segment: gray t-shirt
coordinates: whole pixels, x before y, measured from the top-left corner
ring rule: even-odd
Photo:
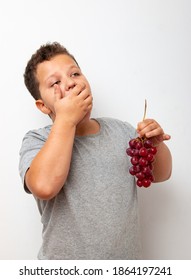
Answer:
[[[141,259],[138,216],[137,197],[137,192],[134,178],[129,173],[130,162],[126,152],[129,140],[135,137],[136,133],[135,129],[128,123],[109,118],[97,118],[100,125],[100,131],[96,134],[80,137],[76,136],[74,141],[72,158],[70,169],[67,180],[59,193],[51,200],[42,200],[35,198],[42,218],[41,219],[43,226],[43,241],[37,259]],[[51,125],[41,129],[30,131],[25,135],[20,152],[20,161],[19,168],[21,177],[24,185],[24,177],[27,170],[30,166],[32,160],[44,144],[49,134]]]

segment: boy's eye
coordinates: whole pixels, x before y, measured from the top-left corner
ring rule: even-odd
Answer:
[[[80,73],[76,72],[71,75],[72,77],[76,77],[80,75]]]
[[[57,81],[52,84],[51,85],[52,88],[55,84],[59,84],[61,82],[59,80]]]

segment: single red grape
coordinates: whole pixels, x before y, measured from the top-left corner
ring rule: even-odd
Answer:
[[[135,151],[131,148],[127,148],[126,151],[127,155],[131,156],[131,157],[135,154],[133,152]]]
[[[147,148],[151,148],[152,146],[152,141],[148,139],[147,138],[144,142],[144,147]]]
[[[148,179],[143,179],[142,181],[142,185],[147,188],[148,187],[151,185],[151,181]]]
[[[144,147],[142,147],[139,151],[139,155],[144,157],[147,156],[148,152],[148,150]]]
[[[150,176],[152,172],[149,166],[149,165],[145,166],[144,166],[142,170],[143,173],[148,176],[149,174]]]
[[[142,156],[139,160],[139,164],[143,166],[147,166],[148,164],[148,160],[143,157]]]
[[[142,142],[140,141],[138,141],[136,145],[136,149],[140,150],[143,146]]]
[[[153,162],[154,160],[154,155],[150,153],[149,153],[146,158],[149,162]]]
[[[134,165],[132,166],[134,171],[137,173],[141,171],[142,171],[142,166],[140,165]]]
[[[133,165],[137,165],[139,162],[139,157],[138,156],[134,156],[131,158],[131,162]]]
[[[145,174],[143,172],[140,172],[136,173],[136,175],[137,179],[142,180],[145,178]]]
[[[143,180],[137,180],[136,184],[137,184],[138,187],[142,187],[143,186],[142,181]]]
[[[157,152],[157,148],[155,147],[151,147],[149,150],[149,152],[153,154],[154,156]]]
[[[134,169],[134,166],[131,166],[129,169],[129,173],[134,176],[136,173]]]
[[[129,146],[132,148],[136,148],[137,140],[138,139],[131,139],[129,142]]]

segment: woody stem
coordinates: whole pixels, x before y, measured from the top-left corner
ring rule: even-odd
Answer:
[[[144,111],[143,122],[145,120],[147,107],[147,100],[145,98],[145,104]]]

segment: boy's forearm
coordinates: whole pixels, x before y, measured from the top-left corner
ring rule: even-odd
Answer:
[[[166,146],[163,141],[157,148],[158,152],[157,152],[154,164],[153,174],[155,179],[155,182],[161,182],[167,180],[171,176],[172,166],[172,159],[171,154],[167,146]]]
[[[26,175],[26,184],[30,191],[36,196],[42,199],[49,199],[53,197],[60,191],[64,184],[68,175],[71,159],[76,127],[70,123],[65,123],[61,120],[55,120],[48,138],[46,142],[42,148],[32,162],[29,170]]]

